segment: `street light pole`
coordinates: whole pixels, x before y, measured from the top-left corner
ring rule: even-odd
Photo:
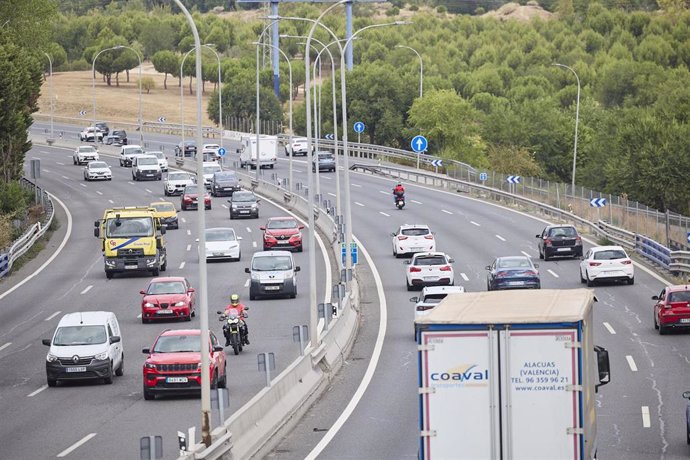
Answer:
[[[95,126],[96,122],[96,106],[95,83],[95,63],[99,55],[106,51],[114,50],[117,47],[111,47],[102,50],[97,53],[94,58],[92,62],[92,92],[93,114],[93,122],[92,126],[96,127]],[[96,136],[94,132],[94,141],[96,140]]]
[[[138,121],[140,136],[140,140],[142,147],[144,142],[143,137],[143,124],[142,101],[142,80],[141,82],[142,74],[142,61],[141,57],[137,51],[133,48],[129,46],[123,45],[118,45],[113,48],[116,49],[128,49],[135,53],[138,59],[139,63],[138,80],[139,92],[138,96],[139,112],[139,123]]]
[[[567,69],[571,71],[575,75],[577,83],[576,115],[575,127],[574,146],[572,173],[571,193],[574,195],[575,191],[576,165],[577,155],[578,129],[579,121],[579,116],[580,94],[581,89],[580,85],[580,81],[578,76],[574,69],[566,65],[555,63],[552,65],[559,67]]]
[[[257,40],[256,51],[256,169],[256,180],[258,184],[260,176],[260,171],[261,167],[260,162],[260,109],[260,91],[259,68],[259,43],[262,43],[263,37],[265,33],[276,21],[273,21],[265,27],[260,34]],[[251,141],[249,142],[250,154],[250,164],[251,162]]]
[[[54,137],[54,106],[53,83],[53,77],[52,60],[49,54],[44,52],[44,55],[48,58],[49,62],[49,67],[50,81],[49,86],[50,108],[50,138],[53,139]]]
[[[200,336],[201,354],[201,423],[202,441],[207,447],[211,445],[211,429],[210,378],[208,306],[207,271],[206,257],[199,257]],[[193,35],[196,53],[197,101],[197,146],[201,146],[203,141],[202,130],[202,77],[201,44],[198,32],[192,16],[180,0],[174,0],[187,19]],[[198,231],[199,247],[205,248],[205,206],[199,204],[198,209]],[[197,178],[201,179],[203,188],[203,155],[197,155]],[[203,201],[203,189],[202,191],[202,203]]]
[[[420,93],[419,97],[422,98],[423,96],[423,61],[421,56],[414,48],[404,45],[397,45],[394,47],[399,48],[403,48],[408,49],[412,51],[416,54],[419,59],[420,65],[420,74],[419,93]]]
[[[184,80],[183,69],[184,63],[189,54],[193,51],[195,51],[195,48],[191,48],[190,50],[186,52],[181,62],[180,67],[180,105],[181,127],[181,140],[182,152],[181,150],[182,159],[184,162],[185,154],[185,144],[184,139],[185,135],[184,116],[184,85],[183,78]],[[197,150],[201,148],[201,145],[197,146]]]
[[[217,59],[218,65],[218,85],[219,117],[219,124],[221,133],[220,140],[220,147],[223,148],[223,138],[224,132],[222,112],[222,85],[221,66],[221,62],[218,54],[214,49],[212,44],[205,44],[202,46],[213,52]],[[199,149],[202,146],[198,146]],[[202,152],[203,155],[203,149]]]

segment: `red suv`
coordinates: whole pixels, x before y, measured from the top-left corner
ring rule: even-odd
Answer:
[[[665,287],[658,296],[653,296],[652,299],[657,301],[654,307],[654,323],[655,329],[658,329],[660,334],[664,334],[671,328],[690,327],[690,285],[675,285]]]
[[[294,249],[298,252],[303,251],[302,235],[301,231],[305,226],[298,223],[294,217],[274,217],[269,219],[266,225],[259,228],[264,231],[263,240],[263,250],[278,249],[285,250]]]
[[[191,321],[191,317],[195,316],[195,290],[184,277],[158,277],[151,280],[146,290],[139,291],[143,296],[141,304],[141,315],[142,323],[147,323],[152,320],[163,319],[183,319],[187,321]]]
[[[201,393],[201,362],[200,329],[189,329],[187,330],[165,330],[157,338],[152,348],[145,348],[141,351],[148,356],[143,367],[143,392],[145,400],[153,400],[157,394],[180,393]],[[209,331],[209,349],[211,385],[211,389],[220,388],[226,388],[227,381],[225,352],[213,333]]]

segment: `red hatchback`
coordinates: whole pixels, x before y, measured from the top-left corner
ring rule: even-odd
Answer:
[[[143,296],[141,304],[141,315],[142,323],[147,323],[152,320],[165,319],[183,319],[187,321],[191,321],[191,317],[195,316],[195,290],[184,277],[158,277],[151,280],[146,290],[139,291]]]
[[[144,399],[148,400],[155,399],[156,394],[196,394],[201,392],[201,360],[200,329],[189,329],[187,330],[165,330],[157,338],[152,348],[145,348],[141,351],[148,356],[143,367],[143,389]],[[227,382],[226,361],[224,349],[213,333],[209,331],[209,348],[211,389],[220,388],[226,388]]]
[[[294,217],[274,217],[269,219],[266,225],[259,228],[264,231],[263,240],[263,250],[277,249],[286,250],[294,249],[298,252],[301,252],[303,248],[303,242],[301,230],[305,227],[298,223]]]
[[[184,189],[181,196],[181,210],[185,211],[189,209],[197,209],[200,191],[199,185],[187,185]],[[205,209],[209,210],[212,209],[211,198],[204,186],[203,190],[204,202]]]
[[[664,334],[671,328],[679,328],[690,327],[690,285],[672,285],[664,288],[658,296],[653,296],[652,299],[657,301],[654,307],[654,323],[655,329],[658,329],[660,334]]]

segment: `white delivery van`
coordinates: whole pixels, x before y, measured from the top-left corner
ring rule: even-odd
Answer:
[[[42,343],[50,348],[46,358],[47,384],[51,387],[55,387],[60,380],[102,379],[106,384],[112,384],[114,375],[122,376],[124,371],[124,357],[123,346],[119,324],[114,313],[103,311],[91,311],[70,313],[63,316],[58,324],[52,339],[43,339]]]
[[[257,151],[257,135],[247,135],[241,137],[241,146],[239,150],[240,154],[240,163],[243,168],[249,165],[254,169],[257,167],[265,167],[274,168],[277,158],[278,136],[260,135],[259,138],[258,154]]]
[[[278,251],[260,251],[253,254],[250,267],[245,268],[245,272],[251,274],[250,289],[250,300],[254,300],[259,296],[286,296],[290,298],[295,298],[297,294],[297,287],[296,272],[300,271],[300,267],[295,265],[293,255],[291,251],[276,250]]]

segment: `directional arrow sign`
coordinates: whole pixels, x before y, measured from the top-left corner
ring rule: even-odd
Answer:
[[[690,232],[688,232],[687,235],[687,240],[690,245]]]
[[[81,116],[85,116],[86,115],[86,111],[83,110],[79,112],[80,117]]]
[[[221,148],[218,149],[218,155],[222,157],[225,156],[226,153],[226,149],[221,147]]]
[[[426,138],[425,137],[421,135],[417,135],[412,139],[411,143],[411,147],[413,151],[418,153],[426,151],[428,146],[428,142]]]
[[[158,118],[158,122],[160,123],[164,123],[166,120],[166,118],[161,116],[161,117]]]
[[[507,182],[511,184],[515,184],[520,183],[521,177],[519,176],[508,176],[506,180],[507,180]]]
[[[606,198],[594,198],[590,200],[590,206],[593,207],[600,208],[606,206]]]
[[[435,159],[431,161],[431,164],[436,167],[438,167],[442,166],[442,160],[440,159]]]
[[[488,178],[488,174],[485,172],[483,172],[479,174],[479,180],[482,181],[486,181]]]
[[[335,137],[333,133],[330,133],[325,135],[325,139],[330,140],[335,140]]]
[[[353,128],[356,133],[360,133],[364,132],[365,126],[363,122],[359,121],[358,121],[354,123]]]

